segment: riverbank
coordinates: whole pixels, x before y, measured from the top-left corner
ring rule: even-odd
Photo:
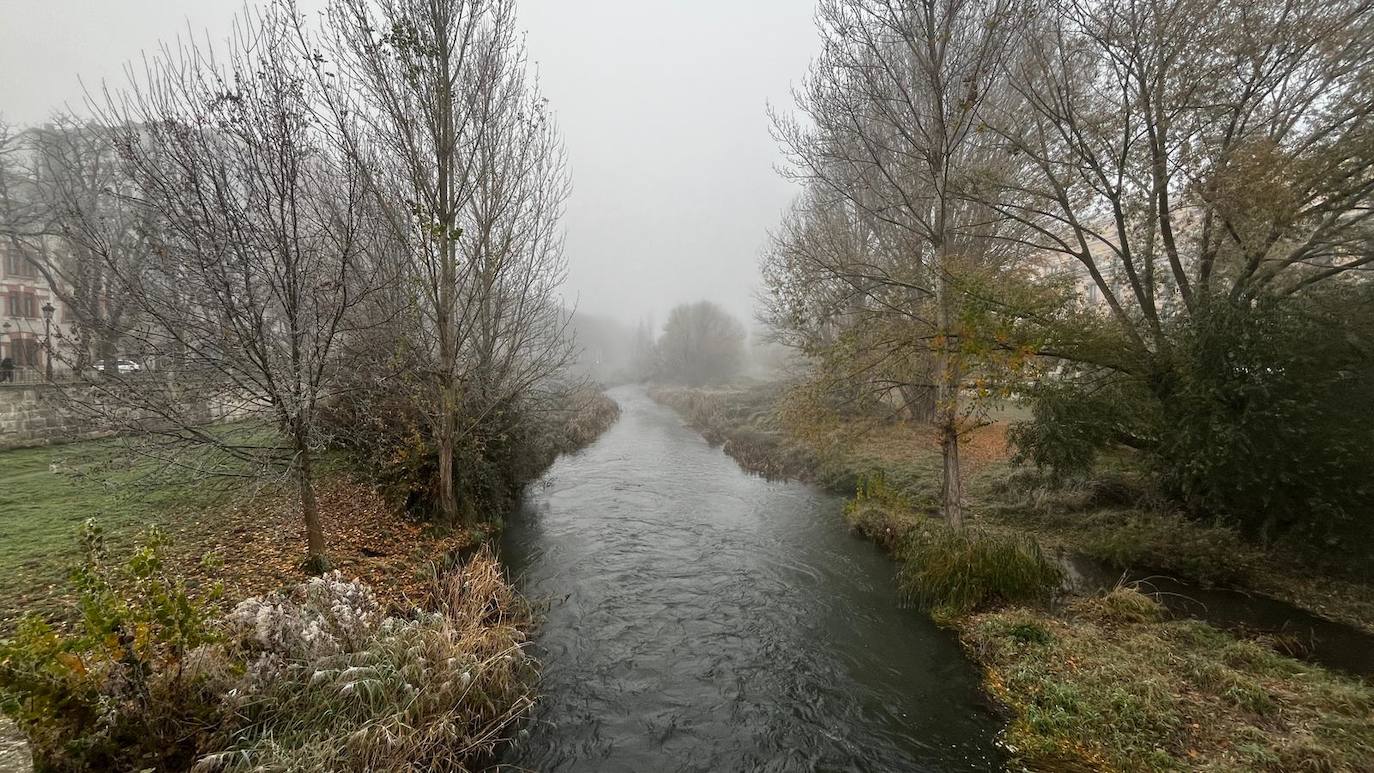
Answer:
[[[1030,608],[1013,608],[972,615],[953,622],[972,657],[985,669],[985,687],[1012,713],[1003,740],[1016,759],[1035,771],[1369,771],[1374,757],[1374,689],[1366,682],[1279,654],[1265,637],[1241,639],[1197,620],[1169,620],[1161,606],[1140,592],[1120,589],[1105,596],[1082,598],[1055,612]]]
[[[1110,595],[947,617],[973,658],[985,669],[987,691],[1009,708],[1010,722],[1004,738],[1018,761],[1040,770],[1368,770],[1366,761],[1374,758],[1374,693],[1365,681],[1279,654],[1294,643],[1273,632],[1226,632],[1201,622],[1169,619],[1156,603],[1137,593],[1119,590]],[[1092,556],[1122,568],[1135,567],[1268,593],[1308,610],[1374,631],[1374,605],[1368,584],[1309,566],[1302,555],[1260,550],[1227,529],[1198,525],[1170,512],[1122,467],[1089,482],[1058,490],[1008,462],[1002,421],[970,433],[964,451],[970,526],[986,534],[1032,536],[1049,552]],[[770,477],[803,479],[850,497],[861,480],[881,479],[884,495],[859,502],[848,511],[853,529],[891,550],[935,512],[939,490],[939,456],[934,441],[911,427],[850,422],[842,426],[811,422],[801,434],[784,425],[777,408],[782,392],[775,384],[729,390],[654,389],[652,393],[748,470]],[[1143,601],[1134,616],[1113,615],[1107,598]]]
[[[466,529],[438,529],[415,520],[339,456],[321,466],[316,495],[334,574],[324,587],[345,589],[349,602],[366,597],[367,624],[339,638],[348,645],[332,656],[384,662],[411,657],[395,647],[423,645],[424,658],[442,653],[444,664],[396,662],[396,679],[368,684],[371,713],[363,716],[323,694],[297,702],[296,711],[348,712],[374,740],[404,736],[417,745],[383,753],[366,739],[339,736],[323,727],[295,727],[287,715],[257,723],[253,732],[289,732],[302,755],[278,759],[321,762],[333,751],[353,753],[358,745],[369,748],[366,769],[408,769],[409,760],[486,765],[532,706],[534,663],[521,655],[533,622],[490,551],[476,549],[499,529],[500,518]],[[0,580],[0,704],[33,734],[45,720],[28,712],[47,699],[36,699],[24,670],[47,655],[20,623],[27,614],[71,642],[63,650],[83,650],[83,624],[72,612],[90,602],[66,577],[80,559],[76,532],[88,518],[98,523],[112,561],[140,555],[148,526],[163,534],[157,569],[197,602],[193,609],[210,621],[209,643],[223,642],[247,598],[281,611],[315,593],[300,563],[300,518],[294,495],[287,491],[215,492],[196,482],[150,480],[150,470],[134,460],[116,462],[112,448],[87,444],[0,453],[0,506],[0,556],[15,569]],[[551,458],[536,460],[546,467],[556,454],[579,451],[614,424],[620,409],[600,393],[585,401],[550,438]],[[28,771],[28,745],[12,721],[0,717],[0,772]],[[418,695],[409,688],[404,667],[459,669]],[[250,642],[215,655],[229,672],[242,672],[241,653],[260,646]],[[299,671],[321,668],[300,653],[316,649],[302,638],[302,650],[277,653]],[[224,722],[242,720],[227,697],[197,708],[206,712],[230,711]],[[235,750],[243,758],[274,759],[271,747]],[[80,667],[81,676],[105,672],[59,657],[53,668]],[[226,696],[241,695],[244,685],[217,682]],[[451,751],[433,745],[445,732],[452,736]],[[180,655],[155,665],[181,671]],[[98,696],[113,681],[82,686]],[[467,680],[473,679],[478,702],[468,701]],[[147,733],[133,732],[129,737],[157,746]],[[101,652],[80,655],[98,662]],[[299,685],[308,694],[317,685]]]
[[[23,468],[37,468],[45,478],[29,485],[42,491],[53,510],[29,514],[30,520],[5,525],[21,538],[5,542],[15,570],[2,582],[0,647],[26,613],[40,614],[63,631],[72,630],[80,593],[65,579],[70,566],[77,562],[75,530],[66,520],[88,514],[106,529],[111,556],[121,559],[136,545],[145,526],[158,526],[168,538],[164,557],[169,575],[179,578],[193,595],[216,589],[206,613],[223,618],[243,599],[268,595],[306,581],[300,565],[300,520],[292,496],[272,494],[235,502],[198,498],[193,490],[163,491],[149,500],[142,518],[112,493],[104,500],[89,480],[65,478],[56,470],[49,472],[44,451],[21,451]],[[331,560],[342,578],[360,581],[382,615],[406,616],[418,609],[434,609],[439,577],[457,565],[454,557],[473,548],[481,534],[432,530],[408,517],[371,487],[336,469],[319,480],[317,495]],[[24,773],[32,769],[29,746],[21,730],[7,717],[0,717],[0,773]],[[529,623],[521,622],[501,635],[524,640]],[[92,507],[72,512],[63,508],[74,496]],[[10,667],[12,661],[0,657],[0,672]],[[463,637],[474,639],[480,631],[468,628]],[[330,736],[321,735],[320,741],[333,744]],[[60,456],[71,449],[46,452]]]
[[[58,619],[73,608],[66,578],[77,555],[76,535],[85,521],[95,519],[113,553],[128,549],[147,528],[156,527],[169,538],[168,566],[194,586],[222,583],[226,604],[302,582],[309,577],[300,564],[301,523],[295,490],[261,481],[225,487],[222,483],[161,476],[156,465],[127,454],[116,442],[93,442],[0,452],[0,564],[8,568],[0,577],[0,639],[11,633],[20,614],[34,612]],[[439,529],[412,518],[376,484],[341,455],[329,455],[317,466],[317,499],[332,567],[377,588],[382,605],[405,609],[424,595],[430,564],[491,538],[495,520],[466,529]],[[558,455],[584,449],[617,421],[619,408],[600,392],[578,396],[582,409],[573,412],[548,445],[548,456],[535,462],[546,469]]]
[[[270,491],[247,497],[207,491],[201,483],[169,482],[145,489],[131,479],[125,488],[110,484],[77,460],[90,450],[69,446],[4,452],[4,497],[18,506],[0,508],[0,552],[9,570],[0,582],[0,637],[12,633],[21,614],[34,612],[59,620],[72,610],[74,600],[66,578],[76,555],[78,529],[85,520],[94,519],[100,526],[113,553],[129,548],[147,527],[158,527],[169,539],[168,566],[194,587],[222,583],[227,604],[304,581],[307,575],[300,566],[300,518],[295,498],[290,492]],[[425,561],[468,548],[482,536],[479,532],[434,530],[410,518],[373,488],[337,466],[325,472],[317,483],[317,496],[331,562],[340,572],[378,587],[383,605],[402,608],[422,594],[422,573],[417,571]]]
[[[966,518],[981,529],[1032,534],[1049,554],[1064,552],[1099,560],[1123,570],[1134,568],[1209,585],[1231,587],[1275,598],[1318,615],[1374,633],[1374,582],[1359,576],[1343,558],[1331,558],[1283,544],[1265,550],[1243,539],[1231,529],[1199,523],[1182,517],[1151,491],[1126,465],[1112,466],[1093,479],[1053,488],[1032,470],[1011,465],[1006,442],[1006,417],[993,416],[993,423],[969,433],[960,446],[966,480]],[[940,466],[937,443],[920,429],[908,425],[812,422],[802,434],[785,427],[776,410],[783,392],[779,384],[765,384],[744,388],[714,390],[658,387],[649,391],[655,399],[675,409],[712,444],[719,445],[746,470],[771,478],[805,480],[842,496],[853,496],[861,478],[877,474],[910,506],[869,511],[855,528],[879,542],[894,544],[924,516],[937,512]]]

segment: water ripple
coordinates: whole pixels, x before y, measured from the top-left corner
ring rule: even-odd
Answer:
[[[527,739],[510,756],[514,768],[547,771],[980,771],[1001,769],[993,740],[997,725],[980,698],[976,675],[951,636],[898,604],[891,586],[891,564],[870,545],[848,535],[838,515],[839,502],[801,485],[768,482],[747,475],[636,388],[615,391],[623,410],[622,420],[591,448],[558,462],[541,485],[531,486],[524,509],[507,528],[504,554],[528,595],[548,605],[536,651],[545,665],[539,707]]]

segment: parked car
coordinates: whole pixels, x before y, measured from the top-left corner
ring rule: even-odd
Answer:
[[[142,370],[142,366],[138,363],[131,360],[123,359],[115,360],[115,366],[117,373],[122,375],[138,372]],[[107,365],[107,361],[100,361],[94,366],[97,371],[104,372]]]

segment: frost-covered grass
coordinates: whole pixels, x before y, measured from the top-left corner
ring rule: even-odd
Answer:
[[[217,739],[216,750],[201,757],[195,770],[467,770],[489,762],[531,706],[535,667],[524,651],[527,614],[491,555],[484,553],[445,578],[437,609],[403,618],[384,618],[367,588],[335,578],[313,581],[293,597],[280,595],[245,601],[227,618],[231,644],[249,664],[242,687],[235,687],[228,700],[231,730]]]

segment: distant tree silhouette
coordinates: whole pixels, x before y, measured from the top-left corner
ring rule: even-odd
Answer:
[[[703,301],[676,306],[671,312],[658,345],[658,376],[663,379],[696,386],[727,382],[739,373],[744,363],[745,331],[741,323],[714,303]]]

